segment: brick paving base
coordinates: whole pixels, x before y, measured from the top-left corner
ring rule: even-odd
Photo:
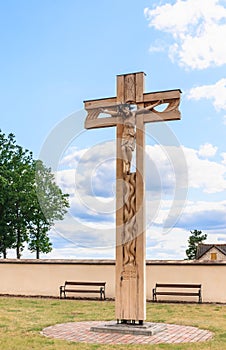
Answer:
[[[90,330],[90,328],[105,324],[104,321],[87,321],[85,322],[72,322],[63,324],[59,324],[45,328],[41,333],[43,335],[47,337],[75,342],[80,342],[102,344],[148,344],[171,343],[200,342],[211,340],[213,336],[213,333],[209,331],[200,329],[196,327],[176,325],[174,324],[165,324],[166,328],[162,331],[152,336],[138,335],[127,334],[96,332]],[[162,325],[160,324],[152,323],[155,325]]]

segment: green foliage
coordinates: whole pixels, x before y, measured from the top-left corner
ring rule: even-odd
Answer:
[[[32,216],[31,214],[30,231],[30,239],[28,249],[32,252],[36,252],[36,258],[39,259],[40,252],[47,253],[51,251],[52,247],[47,233],[56,220],[62,220],[69,206],[68,198],[68,194],[63,194],[60,188],[56,185],[54,177],[49,168],[45,167],[41,160],[33,162],[33,169],[35,176],[35,180],[32,193],[31,194],[32,199],[31,208]]]
[[[15,149],[15,142],[13,134],[9,134],[7,138],[4,134],[0,132],[0,253],[3,254],[3,257],[6,257],[6,252],[7,248],[11,248],[15,242],[15,237],[12,233],[12,230],[10,224],[13,208],[14,203],[12,201],[12,197],[9,192],[11,185],[11,169],[13,166],[13,157]]]
[[[38,259],[40,252],[47,253],[51,251],[52,245],[49,239],[48,234],[49,229],[54,225],[54,220],[62,220],[66,211],[69,206],[68,199],[68,195],[62,193],[60,188],[56,184],[50,170],[46,168],[42,162],[38,160],[33,160],[33,156],[31,152],[17,145],[13,134],[9,134],[8,137],[0,131],[0,254],[5,258],[8,249],[16,248],[16,258],[20,258],[26,243],[31,252],[35,252]]]
[[[206,234],[202,234],[202,231],[196,230],[192,231],[190,231],[191,234],[188,240],[188,249],[186,250],[186,254],[188,258],[188,260],[194,260],[196,257],[197,248],[198,244],[203,242],[203,241],[207,239],[207,235]]]
[[[56,185],[55,181],[54,176],[49,168],[45,167],[42,161],[39,160],[35,162],[35,178],[36,176],[35,184],[35,191],[42,211],[49,223],[52,224],[56,220],[62,220],[69,206],[68,200],[69,194],[63,194],[60,188]]]
[[[27,150],[23,150],[23,148],[19,146],[15,146],[13,154],[10,163],[9,161],[10,170],[8,174],[8,182],[9,186],[8,191],[8,196],[10,199],[10,208],[9,206],[10,214],[8,220],[9,227],[10,233],[14,238],[14,242],[12,246],[16,251],[17,258],[20,258],[23,250],[25,242],[28,242],[29,238],[28,225],[28,214],[30,211],[30,194],[32,190],[33,182],[33,175],[31,171],[32,159],[32,153]]]

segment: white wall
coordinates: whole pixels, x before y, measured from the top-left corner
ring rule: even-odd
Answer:
[[[106,281],[106,297],[110,298],[114,298],[115,271],[115,265],[114,260],[28,260],[0,259],[0,276],[1,280],[0,287],[0,294],[20,295],[33,296],[37,295],[42,296],[59,296],[59,286],[63,284],[65,280],[84,281]],[[152,290],[156,282],[169,283],[198,283],[202,284],[203,302],[226,302],[226,294],[225,290],[226,282],[226,261],[222,262],[176,261],[147,261],[147,299],[152,299]],[[196,301],[198,299],[193,297],[190,300]],[[180,296],[176,299],[180,300]],[[82,297],[86,296],[83,293]]]

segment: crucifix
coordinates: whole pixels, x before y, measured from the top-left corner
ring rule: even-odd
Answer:
[[[106,127],[116,127],[116,209],[116,267],[115,315],[118,323],[133,324],[142,324],[146,317],[146,245],[145,222],[145,181],[144,166],[145,144],[145,124],[151,122],[167,121],[180,119],[179,105],[181,92],[179,89],[158,92],[144,93],[144,72],[138,72],[117,76],[117,96],[108,98],[84,101],[85,108],[88,113],[85,122],[86,129]],[[133,156],[136,152],[135,172],[132,168]],[[156,110],[158,105],[163,105],[163,111]]]

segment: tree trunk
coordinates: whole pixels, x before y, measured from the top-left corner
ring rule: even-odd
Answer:
[[[16,249],[17,259],[20,259],[21,257],[20,247],[21,243],[21,238],[20,229],[18,229],[17,232],[17,242]]]
[[[40,257],[40,249],[39,244],[40,244],[39,240],[40,234],[40,226],[38,221],[37,228],[37,234],[36,238],[37,242],[36,249],[36,259],[39,259]]]

